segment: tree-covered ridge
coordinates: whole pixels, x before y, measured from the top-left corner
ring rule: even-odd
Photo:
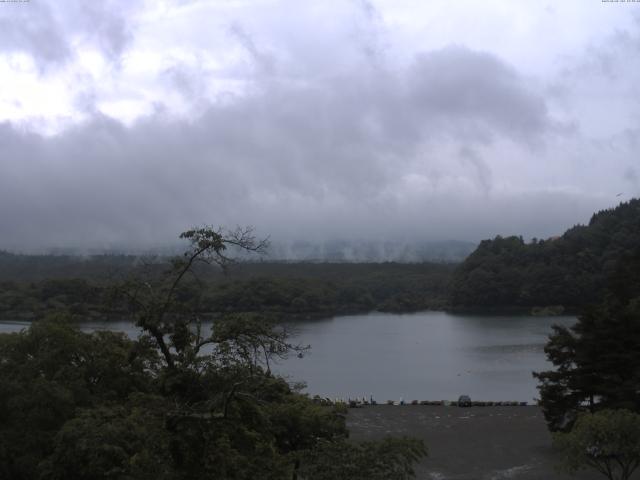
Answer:
[[[0,250],[0,281],[24,281],[35,282],[47,279],[65,279],[69,278],[103,280],[111,279],[116,275],[131,271],[139,262],[139,257],[134,255],[114,254],[83,256],[45,254],[37,255],[18,254]]]
[[[451,285],[451,304],[456,307],[529,307],[559,305],[574,310],[598,301],[602,298],[607,282],[623,256],[640,244],[640,199],[633,199],[614,208],[601,211],[593,215],[588,225],[576,225],[559,237],[542,240],[533,239],[529,244],[520,237],[500,237],[482,241],[478,247],[455,271]]]
[[[195,309],[206,315],[216,312],[236,313],[243,312],[259,312],[290,316],[325,316],[373,311],[413,311],[443,307],[447,299],[447,284],[454,267],[448,264],[425,263],[417,264],[309,264],[239,263],[225,276],[214,270],[200,268],[197,279],[193,277],[185,278],[180,287],[180,294]],[[110,301],[111,288],[118,276],[106,277],[108,259],[100,258],[95,268],[81,264],[72,268],[70,263],[64,263],[68,268],[63,275],[32,281],[0,281],[0,317],[14,320],[39,318],[52,311],[64,309],[75,315],[94,318],[123,317],[127,312],[122,303]],[[143,266],[136,267],[115,256],[113,270],[120,264],[119,277],[142,272]],[[163,260],[144,269],[151,277],[160,276],[169,263]],[[33,259],[26,257],[22,264],[25,268]],[[21,261],[12,259],[15,270]],[[45,263],[50,259],[42,256]]]

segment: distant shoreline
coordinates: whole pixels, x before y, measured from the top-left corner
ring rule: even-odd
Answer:
[[[387,310],[367,310],[349,309],[330,311],[293,312],[274,310],[256,310],[217,312],[201,312],[204,321],[213,321],[216,317],[226,314],[262,314],[273,317],[282,322],[313,321],[345,316],[379,314],[414,314],[422,312],[442,312],[453,315],[492,316],[574,316],[580,314],[577,309],[566,308],[558,309],[554,306],[550,307],[458,307],[445,306],[441,307],[413,309],[414,308]],[[80,322],[85,321],[91,322],[100,321],[107,323],[128,320],[129,313],[123,312],[104,312],[96,309],[86,313],[76,314],[72,311],[68,312]],[[12,322],[19,323],[36,321],[42,318],[47,314],[59,311],[69,311],[64,309],[58,310],[53,309],[47,312],[38,312],[18,310],[0,312],[0,322],[8,323]]]

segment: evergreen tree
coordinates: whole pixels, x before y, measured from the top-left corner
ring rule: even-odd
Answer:
[[[593,303],[602,302],[607,291],[607,279],[613,275],[623,259],[640,244],[640,199],[633,199],[614,208],[595,213],[587,226],[578,225],[568,229],[562,236],[526,243],[519,237],[497,237],[492,240],[484,240],[478,247],[455,271],[451,284],[451,303],[457,307],[541,307],[558,305],[573,310],[580,310]],[[636,290],[640,288],[640,279],[637,275],[626,277]]]
[[[539,389],[541,396],[540,402],[551,430],[565,430],[570,428],[580,412],[587,411],[592,412],[607,408],[640,411],[640,292],[638,288],[638,277],[640,270],[640,249],[623,256],[609,282],[610,286],[605,300],[602,304],[586,309],[573,328],[556,327],[544,351],[556,370],[533,373],[540,381]]]

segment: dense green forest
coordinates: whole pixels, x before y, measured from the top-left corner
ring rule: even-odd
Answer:
[[[576,225],[559,237],[527,242],[521,237],[503,237],[482,241],[478,247],[462,264],[432,263],[308,263],[240,262],[225,270],[203,265],[194,267],[194,274],[181,284],[180,293],[193,309],[203,313],[221,313],[260,312],[301,318],[373,311],[407,312],[429,309],[500,309],[511,308],[547,311],[578,311],[588,304],[600,301],[608,280],[623,254],[640,244],[640,200],[636,199],[594,214],[587,226]],[[47,255],[22,255],[0,252],[0,318],[33,319],[61,310],[91,318],[121,316],[126,306],[113,299],[112,286],[132,275],[159,276],[169,268],[169,258],[160,256],[102,255],[86,257]]]
[[[372,264],[330,263],[236,263],[225,272],[209,266],[198,266],[195,271],[181,286],[180,292],[184,299],[189,300],[192,308],[202,312],[262,312],[300,317],[367,312],[372,310],[387,311],[414,311],[428,309],[443,308],[447,299],[447,284],[454,267],[450,264],[427,263],[409,264],[387,263]],[[169,266],[168,259],[159,257],[143,259],[121,255],[89,257],[26,256],[2,253],[0,259],[0,318],[38,318],[51,311],[65,309],[71,313],[95,318],[120,315],[125,311],[122,303],[112,301],[112,286],[131,275],[144,274],[151,277],[161,275]]]
[[[455,271],[451,284],[451,304],[455,307],[479,307],[483,308],[520,307],[524,308],[558,306],[574,311],[602,299],[607,283],[624,254],[640,244],[640,200],[636,199],[621,204],[615,208],[601,211],[593,215],[588,225],[578,225],[568,230],[560,237],[543,240],[534,239],[527,243],[520,237],[503,237],[482,241],[478,247]]]
[[[422,441],[408,438],[389,438],[376,442],[349,442],[344,407],[310,399],[270,372],[271,361],[292,354],[303,355],[306,347],[292,344],[285,326],[274,324],[260,314],[222,315],[206,331],[180,288],[199,261],[221,266],[225,264],[224,247],[231,242],[251,251],[261,247],[246,233],[224,235],[206,228],[182,233],[191,244],[184,256],[174,258],[163,273],[153,272],[147,277],[140,271],[114,286],[113,296],[120,300],[142,334],[134,341],[117,332],[82,333],[67,312],[50,315],[18,333],[0,334],[0,478],[16,480],[110,479],[188,480],[198,478],[214,478],[234,480],[323,480],[327,479],[382,480],[389,478],[405,480],[414,476],[413,465],[427,453]]]

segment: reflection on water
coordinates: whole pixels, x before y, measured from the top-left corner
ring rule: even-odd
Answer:
[[[413,314],[373,314],[338,317],[294,324],[297,330],[296,340],[302,344],[311,344],[312,350],[303,358],[292,357],[275,366],[277,371],[292,381],[306,380],[308,393],[331,397],[373,397],[381,401],[389,399],[422,400],[456,399],[460,394],[468,394],[474,399],[532,401],[537,393],[531,372],[548,368],[543,349],[553,324],[572,325],[575,321],[574,317],[482,316],[453,315],[442,312],[422,312]],[[89,322],[81,325],[84,330],[112,329],[125,332],[132,337],[137,336],[137,329],[129,322],[102,323]],[[18,331],[29,324],[24,322],[0,322],[0,332]]]

